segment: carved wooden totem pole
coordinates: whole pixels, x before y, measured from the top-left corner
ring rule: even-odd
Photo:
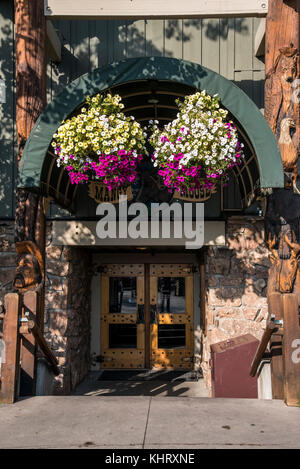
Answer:
[[[268,197],[265,219],[266,237],[271,254],[270,259],[272,264],[269,273],[268,290],[269,316],[274,315],[276,320],[283,320],[283,339],[278,336],[273,337],[271,341],[273,398],[284,398],[288,404],[294,405],[298,398],[300,372],[291,361],[291,351],[292,343],[290,339],[295,331],[297,338],[300,333],[298,308],[300,304],[300,272],[299,268],[300,250],[300,188],[298,172],[298,161],[300,145],[299,44],[299,14],[300,4],[299,0],[270,0],[266,26],[266,51],[265,116],[275,134],[281,154],[284,172],[284,188],[274,190]]]
[[[272,250],[271,260],[273,264],[270,272],[269,285],[269,292],[276,291],[283,293],[298,291],[300,296],[300,286],[297,281],[297,269],[294,260],[298,260],[300,249],[296,246],[300,241],[299,223],[300,217],[300,192],[297,187],[298,169],[298,158],[300,150],[300,124],[299,65],[299,0],[270,0],[266,29],[266,70],[265,93],[265,116],[275,134],[282,157],[285,181],[285,188],[281,190],[275,190],[268,200],[266,215],[266,234],[269,246]]]

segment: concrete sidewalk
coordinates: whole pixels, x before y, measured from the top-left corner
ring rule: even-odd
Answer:
[[[201,448],[300,448],[300,408],[286,407],[282,401],[270,401],[242,399],[220,399],[177,397],[119,397],[75,396],[58,397],[52,396],[43,396],[25,399],[13,405],[0,405],[0,448],[127,448],[149,448],[153,449],[164,448],[196,449]]]

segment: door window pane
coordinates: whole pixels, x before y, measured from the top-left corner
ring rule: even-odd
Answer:
[[[137,328],[136,324],[109,324],[109,348],[137,348]]]
[[[166,324],[158,324],[158,349],[168,349],[185,348],[185,324],[172,324],[174,325]]]
[[[184,314],[185,312],[185,277],[158,277],[158,312],[161,314],[175,313]]]
[[[129,313],[133,314],[136,313],[136,297],[137,293],[136,288],[136,277],[110,277],[109,282],[109,313],[120,313],[124,314]]]

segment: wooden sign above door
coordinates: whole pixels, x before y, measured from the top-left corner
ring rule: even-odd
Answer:
[[[107,187],[102,183],[98,181],[90,181],[88,188],[88,195],[98,203],[110,203],[115,204],[119,203],[119,199],[121,195],[127,195],[127,201],[131,201],[133,198],[132,190],[131,186],[124,188],[113,189],[112,191],[109,191]]]
[[[127,195],[127,201],[132,201],[134,197],[131,185],[126,188],[120,188],[109,191],[107,187],[102,183],[98,181],[90,181],[88,187],[88,195],[97,203],[107,203],[118,204],[120,196],[123,195]],[[196,202],[201,203],[206,201],[210,199],[217,191],[217,187],[216,185],[211,189],[207,189],[203,188],[190,192],[187,191],[183,193],[175,191],[171,200],[175,199],[180,200],[187,202]],[[140,201],[138,196],[136,201]]]

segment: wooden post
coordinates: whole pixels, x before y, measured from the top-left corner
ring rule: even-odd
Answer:
[[[250,375],[251,377],[255,377],[256,374],[263,357],[265,353],[270,340],[273,333],[276,328],[276,325],[271,320],[267,325],[263,335],[259,344],[254,358],[251,364]]]
[[[61,373],[58,367],[58,361],[52,352],[48,345],[35,321],[31,319],[19,328],[19,332],[24,336],[32,334],[35,338],[41,350],[47,359],[52,369],[53,373],[57,376]]]
[[[270,345],[270,350],[272,358],[271,363],[272,389],[272,395],[273,399],[284,399],[283,378],[283,369],[282,346],[282,336],[275,333],[271,336]],[[269,295],[268,300],[269,315],[268,318],[269,320],[271,315],[275,315],[275,320],[282,320],[282,312],[281,293],[274,292]]]
[[[46,104],[46,22],[44,12],[44,0],[15,0],[15,52],[16,74],[16,125],[18,146],[19,150],[18,161],[20,161],[25,144],[36,121]],[[15,236],[18,252],[18,243],[23,243],[21,248],[24,253],[27,241],[34,242],[44,258],[45,243],[44,216],[42,198],[37,194],[30,193],[22,189],[18,189],[16,195]],[[30,278],[25,284],[25,288],[30,285]],[[24,278],[27,273],[23,272]]]
[[[25,144],[36,121],[46,104],[46,23],[44,13],[44,0],[15,0],[15,50],[16,72],[16,125],[18,146],[19,150],[18,161],[20,162]],[[25,307],[32,310],[38,325],[43,331],[44,290],[42,286],[44,275],[45,241],[45,218],[43,208],[43,199],[37,194],[30,193],[22,189],[17,189],[16,198],[15,225],[15,237],[18,260],[14,285],[23,294],[27,288],[40,287],[38,296],[34,293],[24,294]],[[35,340],[32,335],[29,339],[22,338],[21,355],[22,359],[21,382],[21,395],[33,394],[35,390]],[[24,265],[24,259],[31,257],[31,273]]]
[[[38,118],[46,103],[46,56],[45,52],[46,36],[46,27],[44,13],[44,0],[15,0],[15,38],[16,60],[16,116],[17,136],[20,152],[19,157],[22,157],[22,150],[37,118]]]
[[[19,295],[16,293],[8,293],[5,297],[5,311],[3,333],[3,338],[5,345],[5,361],[2,365],[1,370],[0,404],[7,404],[14,403],[17,397],[18,380],[19,370],[19,335],[18,331],[19,313],[20,306],[19,303]]]
[[[20,396],[29,396],[35,394],[36,376],[36,365],[35,361],[36,349],[36,344],[35,337],[31,334],[26,336],[22,335],[21,340],[21,361],[20,384]],[[33,291],[29,291],[23,294],[23,301],[21,319],[36,321],[38,306],[38,294]]]
[[[300,406],[300,319],[298,307],[298,297],[294,294],[286,294],[282,296],[283,318],[284,329],[283,342],[284,377],[284,399],[287,405],[292,406]]]
[[[279,198],[282,206],[278,209],[276,190],[268,199],[267,211],[265,219],[267,236],[274,238],[274,245],[275,257],[273,256],[275,263],[270,270],[268,284],[270,314],[275,314],[275,319],[281,319],[281,303],[280,292],[284,293],[289,291],[286,285],[279,280],[293,279],[290,290],[295,289],[297,274],[293,269],[291,248],[286,241],[285,234],[287,234],[290,241],[294,241],[298,232],[299,220],[297,213],[300,202],[292,191],[296,184],[298,169],[298,153],[300,149],[300,126],[299,99],[295,99],[297,79],[299,78],[299,18],[300,4],[299,0],[269,0],[269,9],[266,21],[266,40],[265,61],[266,69],[265,92],[265,110],[264,114],[277,140],[281,154],[285,176],[285,190],[281,190]],[[271,338],[273,398],[283,398],[284,393],[283,382],[283,364],[281,355],[281,338],[275,335]],[[279,292],[277,296],[270,293]]]
[[[285,171],[291,173],[296,172],[298,161],[298,153],[300,150],[300,124],[299,99],[296,99],[296,90],[295,85],[296,81],[299,77],[299,50],[300,36],[299,29],[300,13],[300,4],[299,0],[269,0],[269,10],[266,22],[266,42],[265,61],[266,69],[265,92],[265,116],[271,127],[278,141]]]

